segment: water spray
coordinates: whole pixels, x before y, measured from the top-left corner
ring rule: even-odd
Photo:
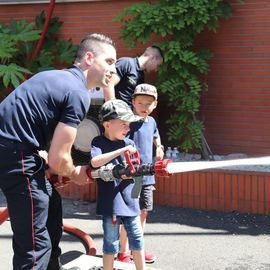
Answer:
[[[239,166],[260,165],[270,165],[270,156],[267,156],[263,157],[253,158],[235,159],[231,160],[215,161],[205,161],[183,162],[176,162],[168,163],[167,168],[168,173],[175,174],[173,173],[178,173],[196,171],[202,170],[219,168],[235,166]]]

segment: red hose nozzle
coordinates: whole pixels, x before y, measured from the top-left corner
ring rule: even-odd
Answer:
[[[169,159],[165,159],[163,160],[162,160],[155,162],[154,167],[155,176],[166,177],[168,177],[173,174],[171,173],[169,173],[167,169],[167,165],[173,161]]]

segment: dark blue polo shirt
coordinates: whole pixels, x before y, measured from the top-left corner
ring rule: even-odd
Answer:
[[[115,86],[115,97],[124,101],[129,105],[131,106],[132,104],[132,95],[137,85],[144,83],[144,73],[140,68],[138,60],[138,58],[122,57],[123,58],[119,58],[116,64],[116,68],[118,75],[120,79],[119,83]]]
[[[98,215],[112,216],[112,215],[133,217],[134,216],[138,216],[140,213],[139,200],[131,198],[131,192],[134,185],[134,180],[126,180],[116,179],[113,181],[106,182],[100,179],[97,179],[98,192],[97,201],[97,209],[96,211]],[[124,147],[128,145],[133,145],[134,147],[134,142],[127,138],[123,140],[117,141],[112,141],[108,139],[104,135],[94,138],[92,142],[91,154],[92,158],[101,154],[108,153]],[[109,162],[115,164],[122,164],[125,159],[122,155],[114,159]]]
[[[153,161],[153,139],[160,137],[156,122],[154,118],[150,116],[148,116],[146,121],[132,122],[130,125],[130,132],[128,136],[129,138],[133,140],[138,150],[140,155],[141,163],[152,163]],[[154,176],[144,176],[143,179],[143,185],[147,185],[154,184],[155,182]]]
[[[76,128],[85,116],[90,106],[90,97],[89,92],[86,87],[86,80],[84,75],[79,68],[74,66],[69,69],[63,70],[56,70],[40,72],[23,83],[12,92],[0,105],[0,137],[28,144],[32,147],[39,149],[45,149],[52,138],[56,125],[61,122]]]

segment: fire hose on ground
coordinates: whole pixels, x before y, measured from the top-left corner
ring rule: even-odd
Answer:
[[[64,223],[64,231],[75,236],[80,239],[83,243],[84,245],[86,250],[86,254],[89,255],[95,256],[97,251],[95,243],[93,239],[88,234],[77,228],[68,223]],[[1,208],[0,209],[0,225],[3,223],[9,218],[8,209],[7,207],[3,207]]]

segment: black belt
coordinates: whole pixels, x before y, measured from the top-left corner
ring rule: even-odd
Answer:
[[[19,150],[26,151],[30,151],[37,152],[38,150],[35,146],[25,143],[24,143],[17,141],[12,140],[0,137],[0,144],[1,144],[8,148]]]

